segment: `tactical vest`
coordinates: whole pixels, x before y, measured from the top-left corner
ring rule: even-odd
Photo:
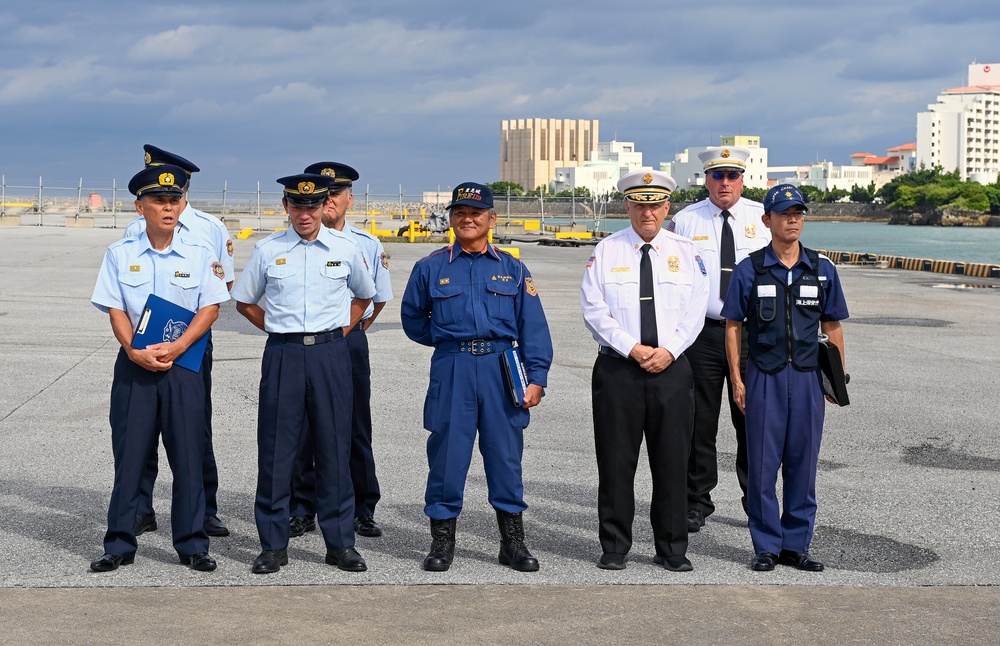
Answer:
[[[801,247],[811,265],[789,286],[786,281],[777,279],[769,269],[764,266],[765,248],[749,254],[755,270],[755,278],[750,291],[746,321],[749,337],[749,356],[762,372],[772,374],[781,371],[790,361],[799,371],[810,371],[818,369],[818,337],[821,315],[824,309],[825,295],[818,273],[819,257],[816,251]]]

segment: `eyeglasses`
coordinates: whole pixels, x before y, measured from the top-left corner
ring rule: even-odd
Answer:
[[[736,171],[724,172],[718,171],[714,171],[709,174],[714,180],[719,181],[725,178],[732,182],[734,182],[741,178],[744,173]]]
[[[781,212],[772,212],[771,215],[783,218],[790,219],[801,219],[805,217],[806,213],[805,211],[800,209],[796,209],[793,207]]]

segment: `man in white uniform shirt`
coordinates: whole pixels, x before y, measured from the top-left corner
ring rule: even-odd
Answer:
[[[742,198],[743,176],[751,150],[737,147],[716,147],[699,153],[705,172],[705,185],[709,192],[709,198],[688,207],[676,214],[666,228],[693,241],[707,271],[710,287],[704,328],[687,353],[694,374],[695,392],[695,420],[688,469],[688,532],[698,532],[715,508],[710,495],[718,482],[716,443],[722,399],[722,384],[726,381],[731,421],[736,431],[737,445],[736,470],[746,510],[747,472],[746,436],[744,415],[733,401],[725,350],[725,320],[720,314],[734,267],[752,252],[765,246],[770,240],[770,232],[762,223],[763,206],[759,203]],[[747,344],[744,338],[741,370],[745,373]]]
[[[603,553],[597,567],[622,570],[632,544],[632,524],[635,510],[634,479],[642,440],[645,435],[653,487],[650,513],[655,545],[654,562],[671,571],[682,572],[694,569],[686,554],[688,540],[686,520],[686,464],[693,423],[694,401],[692,372],[684,353],[697,336],[704,322],[709,285],[693,242],[662,229],[675,180],[658,171],[638,171],[620,178],[617,188],[624,194],[631,225],[600,242],[587,264],[580,292],[585,323],[600,346],[591,381],[596,452],[599,472],[598,507],[600,540]]]

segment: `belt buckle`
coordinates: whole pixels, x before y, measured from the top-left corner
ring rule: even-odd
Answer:
[[[491,342],[487,340],[473,340],[469,342],[470,352],[472,355],[477,356],[489,354],[491,350]]]
[[[305,335],[302,339],[302,344],[305,346],[312,346],[316,344],[316,335]]]

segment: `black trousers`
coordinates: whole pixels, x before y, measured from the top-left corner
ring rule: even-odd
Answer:
[[[365,331],[355,327],[346,337],[350,358],[353,389],[353,403],[350,469],[355,495],[355,517],[373,516],[377,504],[380,499],[380,489],[376,474],[372,448],[371,389],[369,346]],[[315,471],[312,433],[307,429],[300,441],[299,450],[294,467],[290,508],[292,516],[312,517],[315,513]]]
[[[714,512],[715,506],[710,495],[718,482],[718,467],[716,446],[722,400],[722,389],[724,381],[727,389],[730,417],[736,433],[737,446],[736,467],[737,476],[742,493],[742,501],[745,512],[748,475],[745,417],[732,398],[733,391],[725,349],[725,325],[708,321],[694,343],[683,353],[688,357],[693,372],[695,403],[694,429],[688,463],[687,492],[689,509],[697,509],[707,516]],[[746,326],[742,329],[741,356],[741,374],[745,377],[748,347]]]
[[[652,374],[644,370],[635,361],[599,354],[593,369],[592,389],[595,442],[599,476],[598,500],[599,534],[602,550],[606,553],[627,554],[632,546],[632,526],[635,510],[634,481],[642,439],[646,439],[653,488],[650,511],[656,554],[662,556],[680,556],[686,553],[688,541],[686,521],[686,467],[693,422],[694,400],[691,367],[683,354],[664,373]]]
[[[213,344],[210,336],[208,341],[202,365],[199,374],[203,380],[205,391],[205,445],[203,463],[203,477],[205,496],[205,515],[217,515],[218,472],[212,439],[212,411],[211,394],[213,355]],[[141,480],[137,510],[138,515],[149,516],[154,514],[152,503],[153,490],[158,473],[158,443],[154,443],[151,448]]]

